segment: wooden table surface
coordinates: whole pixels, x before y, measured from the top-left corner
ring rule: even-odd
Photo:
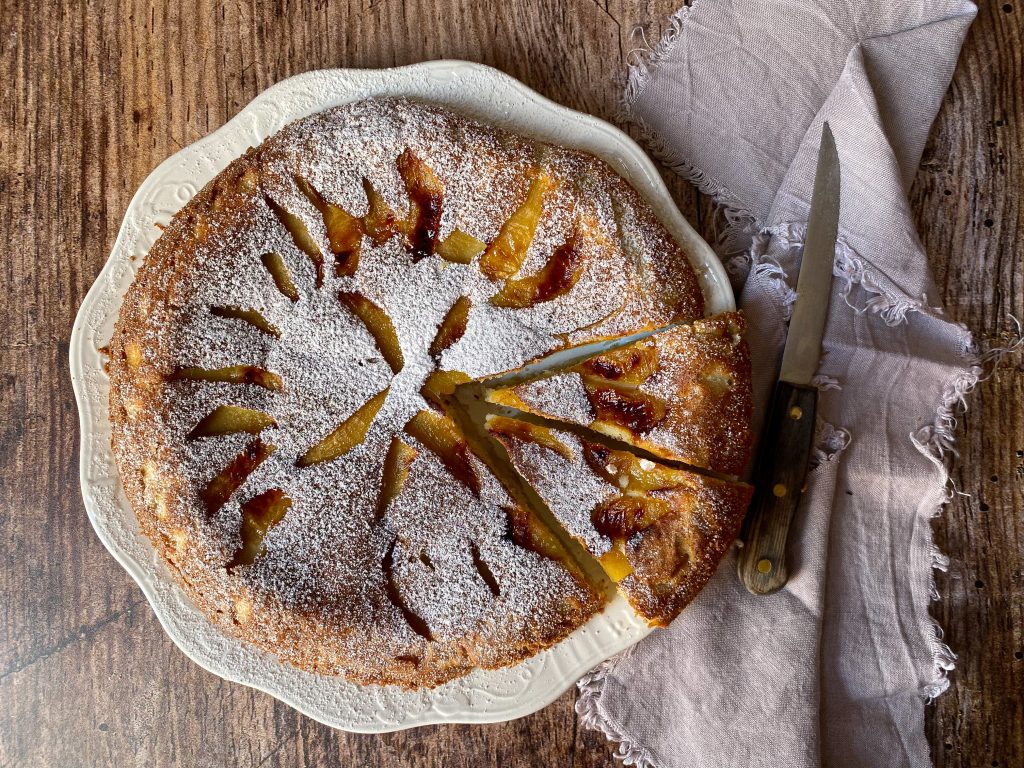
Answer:
[[[105,260],[133,191],[160,160],[222,124],[262,90],[284,77],[325,66],[384,67],[436,58],[463,58],[497,66],[558,102],[615,122],[623,69],[642,24],[648,40],[659,39],[664,18],[680,0],[505,0],[501,5],[471,0],[385,0],[240,2],[37,2],[0,0],[0,289],[0,766],[416,765],[611,766],[612,750],[599,735],[579,728],[572,691],[533,717],[498,725],[433,727],[378,737],[342,734],[319,725],[262,693],[220,680],[189,661],[166,637],[137,587],[104,549],[87,522],[78,488],[78,428],[67,363],[69,333],[80,302]],[[960,660],[949,692],[928,710],[927,732],[939,766],[1024,766],[1024,382],[1020,355],[997,364],[960,421],[960,460],[953,475],[959,494],[936,525],[939,544],[954,562],[937,583],[945,598],[933,608]],[[1005,340],[1011,314],[1024,318],[1021,191],[1024,186],[1024,0],[982,3],[912,191],[920,228],[951,317],[968,324],[984,342]],[[715,209],[683,181],[669,181],[680,208],[705,234],[715,229]]]

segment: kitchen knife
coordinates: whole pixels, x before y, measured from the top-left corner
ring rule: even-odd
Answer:
[[[744,545],[739,553],[738,574],[748,590],[755,594],[770,594],[783,586],[788,577],[785,553],[789,529],[804,488],[814,437],[817,390],[811,383],[818,366],[831,293],[832,274],[840,208],[840,167],[834,139],[827,121],[823,127],[813,188],[807,233],[797,286],[798,295],[793,310],[779,376],[760,441],[754,474],[755,494],[744,525]]]

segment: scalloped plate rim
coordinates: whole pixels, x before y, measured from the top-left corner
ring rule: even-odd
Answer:
[[[513,696],[508,706],[492,710],[467,707],[447,714],[432,708],[401,721],[344,722],[293,696],[272,679],[253,679],[252,670],[226,669],[203,655],[171,620],[170,607],[164,605],[149,572],[133,556],[122,550],[108,531],[108,522],[98,516],[89,466],[98,456],[92,449],[102,406],[85,388],[85,355],[101,359],[86,322],[100,301],[116,292],[105,320],[115,317],[128,284],[114,286],[110,280],[118,266],[132,263],[127,239],[140,233],[133,227],[133,215],[163,178],[220,142],[234,150],[244,131],[243,123],[258,109],[325,77],[350,82],[353,93],[334,92],[302,109],[285,110],[285,123],[317,111],[364,97],[357,87],[378,86],[378,96],[400,95],[448,104],[428,88],[408,90],[422,74],[440,74],[452,77],[466,73],[492,79],[541,113],[551,113],[579,124],[581,143],[576,145],[610,163],[620,173],[626,170],[632,183],[638,170],[650,188],[636,189],[685,248],[698,269],[710,311],[726,311],[735,307],[729,281],[718,258],[677,209],[651,160],[628,135],[604,121],[557,104],[496,69],[471,62],[440,60],[387,69],[345,69],[313,70],[281,81],[261,92],[224,125],[165,159],[143,181],[129,203],[110,255],[83,300],[71,330],[69,359],[72,383],[79,412],[80,442],[79,472],[82,494],[89,520],[103,545],[139,586],[165,632],[187,657],[204,669],[224,679],[260,690],[330,727],[357,733],[380,733],[439,723],[494,723],[526,716],[548,705],[571,687],[590,667],[631,646],[652,630],[637,625],[629,642],[610,654],[604,650],[584,657],[582,643],[577,643],[575,670],[537,696]],[[508,675],[553,652],[549,649],[513,668],[491,672],[478,670],[454,683],[489,674]],[[273,660],[285,675],[298,674],[336,685],[338,678],[315,676]],[[116,492],[120,509],[135,518],[118,480]],[[408,697],[432,698],[447,686],[409,693]],[[605,620],[614,607],[621,612],[624,601],[618,597],[597,619]],[[98,452],[102,461],[113,464],[113,455],[107,442]],[[574,644],[583,627],[553,648]],[[605,148],[592,147],[595,134],[603,135]],[[536,135],[544,133],[519,126],[510,130]],[[526,116],[525,123],[539,123],[543,114]],[[481,118],[501,126],[501,114]],[[475,105],[475,116],[481,116],[490,106]],[[389,89],[383,77],[406,87]],[[610,156],[610,145],[621,151],[621,156]],[[153,555],[151,543],[144,539],[145,549]],[[378,686],[355,686],[370,692]]]

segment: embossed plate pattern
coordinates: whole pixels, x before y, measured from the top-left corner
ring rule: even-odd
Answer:
[[[159,234],[156,224],[165,222],[228,163],[293,120],[326,108],[367,97],[406,96],[447,106],[487,122],[549,142],[586,150],[606,161],[645,197],[679,243],[688,251],[701,278],[710,313],[734,308],[727,276],[713,253],[677,210],[652,163],[626,135],[606,123],[554,104],[498,70],[466,62],[437,61],[388,70],[326,70],[295,76],[266,90],[221,128],[167,159],[142,184],[129,206],[110,257],[82,304],[71,337],[69,365],[80,414],[81,439],[80,478],[86,510],[101,541],[141,587],[168,635],[193,661],[219,676],[263,690],[327,725],[355,732],[382,732],[441,722],[494,722],[524,716],[555,700],[592,666],[634,644],[650,631],[619,598],[563,642],[510,669],[478,671],[432,690],[409,692],[381,686],[357,686],[337,677],[313,676],[222,633],[185,598],[145,537],[122,490],[111,449],[108,410],[109,385],[100,351],[109,341],[123,297],[142,259]]]

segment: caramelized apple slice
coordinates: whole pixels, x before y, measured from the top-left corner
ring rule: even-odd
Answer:
[[[558,439],[550,428],[517,419],[494,415],[488,415],[486,422],[487,429],[491,432],[536,443],[553,451],[569,461],[573,460],[572,450]],[[491,402],[525,411],[529,410],[527,404],[511,389],[491,391],[487,398]]]
[[[280,339],[280,332],[277,328],[264,318],[264,316],[255,309],[232,306],[212,306],[210,312],[214,315],[220,317],[238,319],[243,321],[253,326],[262,332]]]
[[[240,565],[250,565],[266,551],[265,539],[270,530],[282,520],[292,504],[292,500],[280,489],[272,488],[250,499],[241,505],[242,518],[240,530],[242,545],[236,552],[227,566],[228,571]]]
[[[515,544],[538,554],[545,558],[562,561],[566,560],[567,554],[555,535],[532,513],[518,506],[503,508],[506,514],[509,526],[509,536]]]
[[[470,377],[461,371],[433,370],[425,381],[421,389],[421,393],[426,400],[443,412],[446,408],[445,398],[453,393],[456,386],[470,382]]]
[[[585,379],[584,385],[598,422],[603,422],[626,429],[634,437],[648,432],[664,419],[668,405],[660,397],[637,390],[619,389],[608,387],[595,387]],[[600,428],[599,424],[595,423],[594,428]]]
[[[274,418],[264,412],[232,405],[223,405],[218,407],[199,422],[188,435],[189,439],[201,437],[209,437],[244,432],[256,435],[266,428],[277,426]]]
[[[635,493],[642,493],[685,485],[689,480],[689,475],[682,471],[638,457],[628,452],[613,450],[605,446],[594,443],[584,442],[584,457],[590,467],[600,476],[624,492]]]
[[[386,553],[382,564],[384,575],[384,583],[387,596],[390,601],[401,613],[403,617],[413,631],[428,641],[432,641],[432,635],[429,627],[425,620],[412,611],[406,604],[401,595],[394,577],[394,549],[398,540],[393,540]]]
[[[209,232],[209,217],[202,213],[197,213],[193,220],[193,230],[196,240],[201,243],[204,243],[207,239]]]
[[[624,553],[621,548],[621,542],[616,542],[616,544],[599,558],[600,565],[610,580],[617,584],[631,574],[634,570],[632,565]]]
[[[397,159],[397,167],[405,185],[409,200],[409,213],[405,228],[409,237],[409,248],[414,262],[433,255],[436,247],[439,233],[443,201],[443,187],[431,168],[407,147]]]
[[[456,426],[448,417],[429,410],[420,410],[405,426],[406,432],[439,458],[451,474],[470,489],[478,497],[481,490],[480,480],[470,459],[470,448]]]
[[[340,302],[361,320],[374,338],[380,352],[396,375],[404,366],[404,359],[400,344],[392,322],[384,310],[362,295],[354,292],[340,292],[339,297]]]
[[[489,301],[495,306],[513,308],[526,308],[558,298],[571,290],[582,274],[582,255],[576,240],[572,239],[555,250],[541,269],[533,275],[508,281]]]
[[[241,365],[212,369],[208,369],[200,367],[187,367],[176,369],[170,378],[174,380],[196,380],[212,382],[239,384],[252,384],[273,391],[282,391],[283,383],[279,375],[258,367]]]
[[[352,277],[357,269],[360,256],[363,227],[361,219],[352,215],[340,206],[330,202],[306,179],[296,175],[295,181],[300,191],[320,213],[323,219],[331,251],[335,258],[335,274],[339,277]]]
[[[446,314],[439,327],[436,335],[429,348],[429,354],[434,357],[438,357],[447,349],[457,342],[464,335],[468,325],[469,315],[472,303],[468,296],[460,296]]]
[[[489,244],[480,260],[480,268],[483,274],[493,280],[509,278],[517,273],[525,260],[528,248],[532,242],[542,211],[545,194],[554,186],[554,180],[541,168],[535,174],[530,184],[526,199],[502,226],[496,238]]]
[[[130,340],[124,344],[124,356],[126,361],[130,368],[138,370],[141,366],[143,361],[143,353],[141,345],[136,340]]]
[[[397,215],[368,179],[364,177],[363,186],[368,201],[368,210],[362,221],[364,230],[375,245],[380,245],[403,230]]]
[[[659,356],[657,343],[654,337],[649,337],[629,346],[618,348],[590,359],[577,366],[574,370],[579,373],[586,379],[596,379],[594,386],[601,386],[604,379],[605,386],[636,386],[646,381],[659,369]]]
[[[324,273],[324,260],[318,244],[311,236],[304,222],[296,215],[288,211],[274,201],[269,196],[264,195],[265,200],[275,215],[287,230],[297,248],[309,257],[315,268],[316,281],[315,283],[318,288],[323,285]]]
[[[265,253],[260,257],[263,264],[270,274],[279,292],[293,302],[298,301],[299,294],[281,255],[275,252]]]
[[[244,170],[238,178],[237,187],[239,191],[246,195],[254,194],[257,190],[259,180],[257,171],[252,166]]]
[[[258,437],[229,463],[227,467],[211,479],[209,483],[200,493],[200,497],[204,503],[209,514],[214,514],[229,500],[231,496],[245,481],[252,472],[276,450],[275,446],[263,443]]]
[[[487,429],[492,433],[532,442],[555,452],[567,460],[572,460],[573,456],[571,450],[554,436],[550,429],[530,423],[501,416],[490,415],[487,419]]]
[[[456,228],[441,242],[437,245],[436,254],[448,262],[462,264],[470,264],[474,258],[485,250],[486,243],[463,231]]]
[[[621,495],[602,503],[591,511],[591,520],[594,526],[601,534],[617,540],[625,540],[653,525],[659,519],[670,511],[670,505],[664,499],[638,495]]]
[[[392,438],[389,448],[385,456],[381,485],[376,511],[377,521],[383,517],[392,501],[399,495],[408,478],[411,466],[416,457],[418,452],[397,436]]]
[[[363,441],[373,421],[386,399],[390,388],[385,388],[360,407],[325,438],[311,448],[296,461],[298,467],[305,467],[336,459],[351,450]]]

